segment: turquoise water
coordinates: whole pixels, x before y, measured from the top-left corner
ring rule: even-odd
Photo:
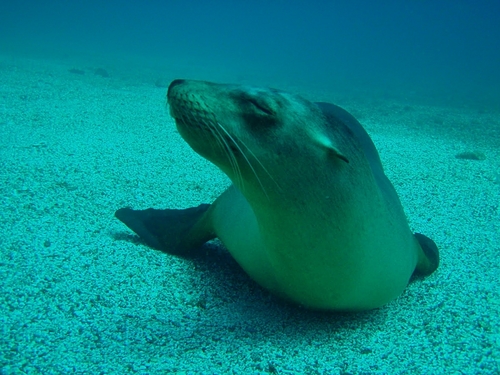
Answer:
[[[274,1],[145,3],[49,2],[0,3],[0,152],[1,168],[0,253],[0,374],[176,374],[497,374],[500,370],[499,222],[500,110],[500,24],[495,20],[500,11],[498,1],[433,3],[428,1],[316,3]],[[282,302],[254,284],[217,242],[206,245],[199,257],[187,260],[165,255],[144,246],[113,216],[115,209],[128,205],[138,208],[185,208],[212,201],[230,184],[225,175],[194,153],[178,134],[165,106],[166,85],[176,77],[276,87],[302,95],[311,100],[334,102],[350,111],[366,127],[379,151],[386,171],[398,192],[412,229],[433,237],[441,251],[441,267],[430,277],[412,282],[399,298],[378,310],[355,314],[316,313]]]

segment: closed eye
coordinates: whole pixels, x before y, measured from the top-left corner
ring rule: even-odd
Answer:
[[[251,103],[259,110],[270,116],[272,116],[275,114],[273,110],[269,107],[268,107],[266,103],[260,102],[258,101],[254,98],[250,98],[247,100]]]

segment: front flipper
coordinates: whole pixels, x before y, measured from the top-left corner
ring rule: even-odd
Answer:
[[[181,210],[173,209],[159,210],[150,208],[145,210],[134,210],[130,208],[121,208],[115,212],[115,216],[138,235],[149,246],[167,253],[177,255],[187,255],[192,251],[198,248],[207,241],[216,237],[211,228],[211,221],[207,213],[212,205],[203,204],[199,206]]]

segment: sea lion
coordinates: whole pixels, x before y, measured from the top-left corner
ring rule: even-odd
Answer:
[[[207,241],[218,237],[241,266],[256,282],[275,294],[309,308],[346,311],[373,309],[383,305],[400,295],[413,274],[428,275],[437,268],[439,261],[438,249],[434,242],[423,235],[412,233],[395,190],[385,174],[377,151],[368,134],[354,117],[336,105],[325,103],[313,103],[299,96],[273,89],[218,84],[200,81],[176,80],[169,85],[167,96],[170,111],[180,134],[193,150],[219,167],[234,183],[210,205],[206,204],[183,210],[134,210],[130,208],[119,209],[115,215],[150,246],[171,254],[184,255],[194,251]]]

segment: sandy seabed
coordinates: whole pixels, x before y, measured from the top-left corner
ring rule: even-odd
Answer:
[[[25,58],[2,55],[0,59],[0,221],[2,229],[0,235],[0,375],[21,374],[377,374],[498,374],[500,370],[500,114],[472,108],[452,108],[416,105],[406,102],[337,95],[336,103],[351,111],[366,127],[377,146],[388,175],[399,194],[413,230],[428,234],[441,249],[441,267],[430,277],[412,282],[400,297],[379,310],[355,314],[314,313],[276,299],[249,279],[218,243],[207,244],[196,259],[179,259],[145,247],[113,215],[116,209],[128,205],[138,208],[185,208],[214,200],[230,183],[214,166],[195,154],[179,136],[165,106],[165,90],[155,79],[173,80],[175,73],[131,70],[86,62]],[[485,160],[458,159],[454,155],[471,151]],[[95,72],[96,67],[107,70],[109,78]],[[310,98],[326,100],[313,93],[301,92]]]

